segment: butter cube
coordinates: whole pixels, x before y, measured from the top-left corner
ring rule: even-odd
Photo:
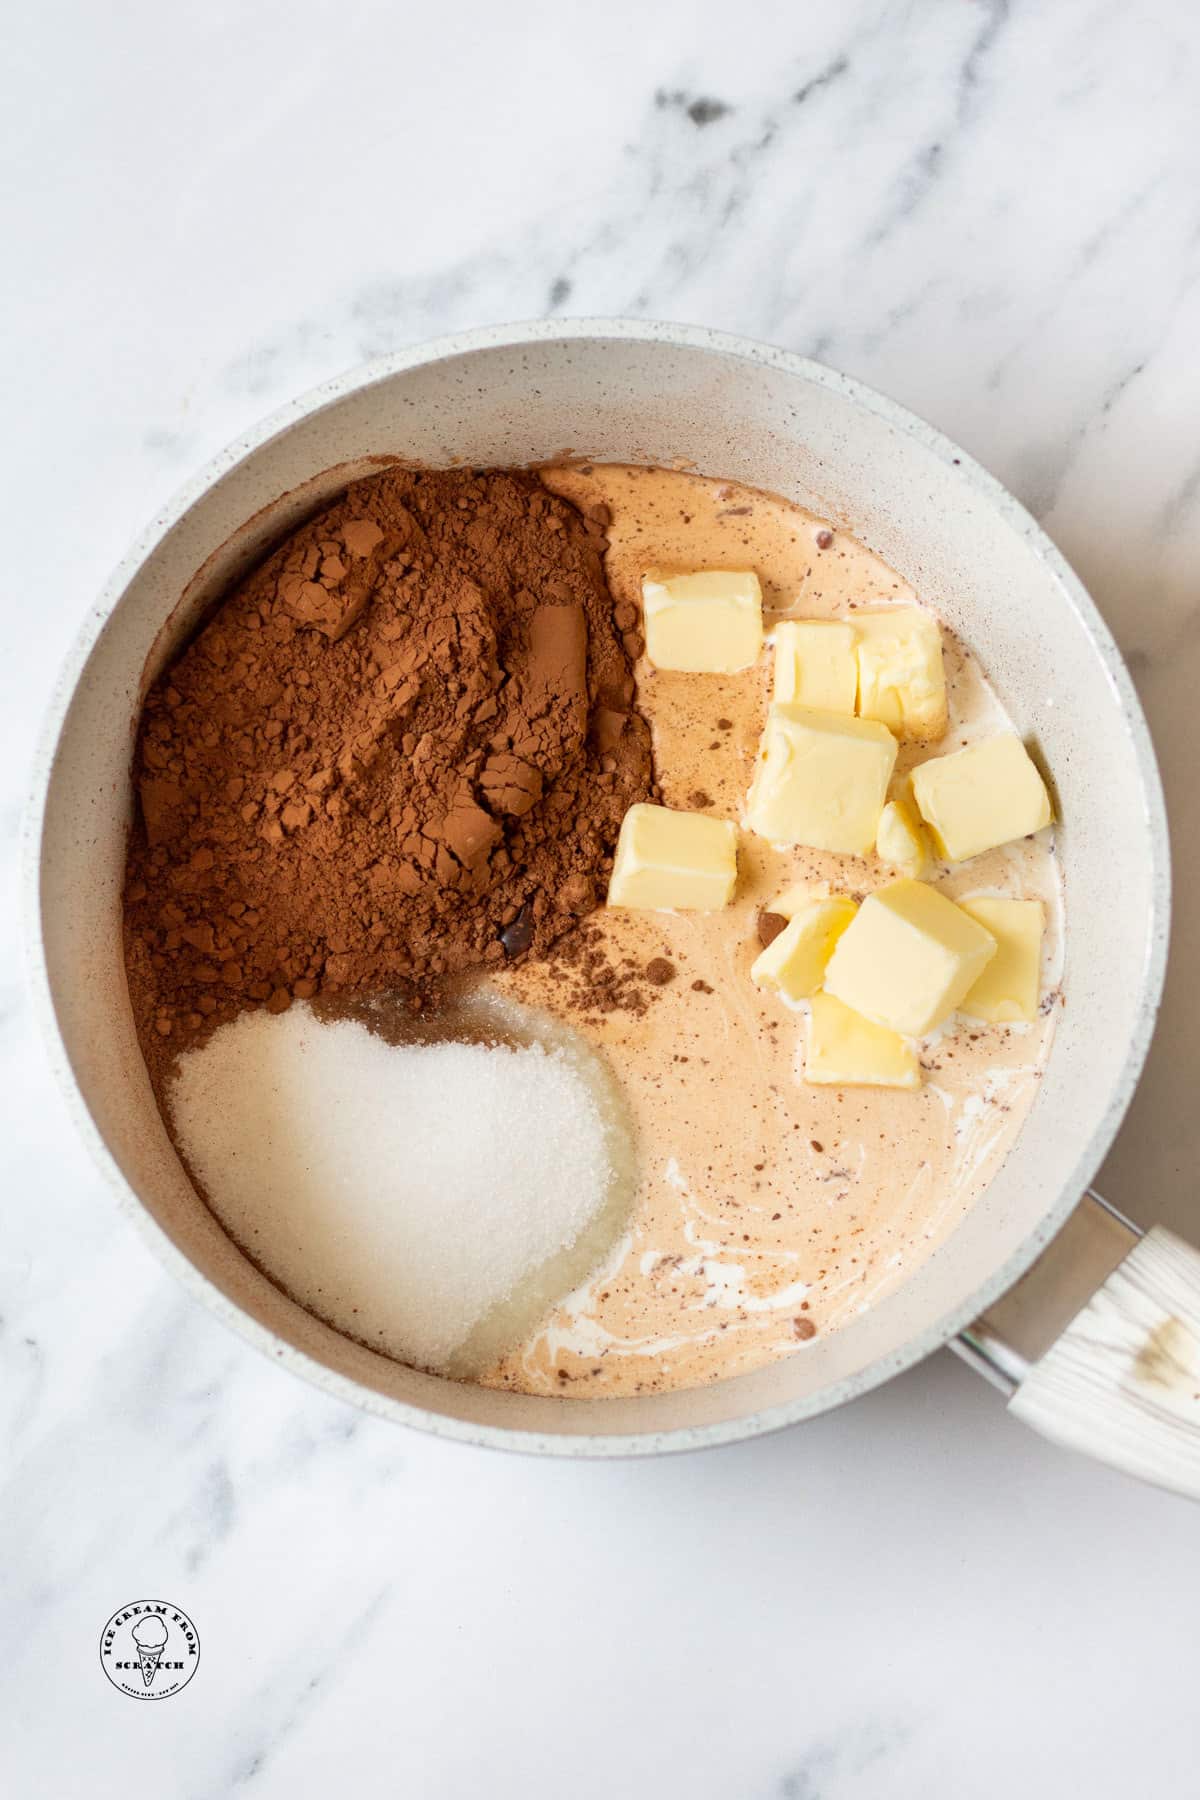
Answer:
[[[775,631],[772,699],[778,703],[796,703],[812,708],[850,714],[855,713],[858,676],[854,627],[841,621],[800,620],[780,622]]]
[[[791,913],[788,924],[761,952],[750,968],[751,979],[760,987],[779,993],[789,1000],[799,1000],[811,996],[821,984],[827,963],[838,939],[853,919],[857,910],[855,902],[843,895],[826,898],[813,898]]]
[[[876,838],[876,852],[881,860],[897,868],[905,875],[914,879],[923,879],[929,872],[931,861],[926,834],[905,801],[895,800],[886,804],[881,815]]]
[[[857,612],[853,617],[857,636],[858,685],[858,712],[862,717],[879,720],[905,739],[934,740],[944,735],[948,721],[940,626],[932,615],[916,607],[895,607]]]
[[[631,806],[622,821],[607,899],[609,906],[658,910],[720,910],[730,901],[736,882],[737,827],[732,823],[704,815],[678,812],[654,804],[640,803]]]
[[[804,1079],[813,1084],[842,1086],[869,1085],[914,1089],[920,1087],[920,1070],[914,1047],[898,1034],[868,1020],[825,991],[812,996]]]
[[[796,912],[804,907],[813,899],[821,896],[815,893],[811,884],[803,882],[789,887],[764,910],[789,920],[795,916]]]
[[[689,672],[730,673],[750,667],[759,657],[763,640],[761,587],[754,571],[706,571],[668,576],[652,570],[645,575],[642,585],[646,654],[658,669]]]
[[[998,947],[995,956],[959,1004],[959,1011],[970,1017],[988,1022],[1032,1021],[1036,1016],[1039,1002],[1041,949],[1046,915],[1041,901],[980,896],[959,901],[959,906],[994,936]]]
[[[887,729],[878,723],[790,704],[772,705],[759,749],[757,768],[748,798],[747,822],[753,831],[777,845],[800,845],[863,856],[872,848],[897,753],[897,744]]]
[[[878,1024],[917,1038],[931,1031],[951,1013],[996,954],[996,940],[983,926],[937,890],[913,879],[901,879],[878,890],[865,900],[853,922],[839,940],[825,974],[826,990]]]
[[[1052,810],[1044,781],[1017,734],[1004,733],[918,766],[912,773],[912,791],[920,812],[932,830],[937,844],[949,860],[962,861],[1009,841],[1035,832],[1052,822]]]

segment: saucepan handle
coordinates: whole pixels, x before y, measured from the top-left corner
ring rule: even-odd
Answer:
[[[956,1341],[958,1352],[1007,1393],[1009,1410],[1044,1436],[1171,1491],[1200,1500],[1200,1253],[1163,1227],[1142,1234],[1096,1195],[1090,1194],[1024,1278]]]

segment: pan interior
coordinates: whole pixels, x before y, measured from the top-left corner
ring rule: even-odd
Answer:
[[[42,761],[45,796],[35,904],[49,1020],[80,1121],[165,1260],[219,1315],[299,1371],[377,1411],[476,1441],[599,1454],[718,1442],[819,1411],[901,1368],[951,1333],[1026,1265],[1076,1200],[1115,1133],[1146,1049],[1161,980],[1166,924],[1165,838],[1156,776],[1140,712],[1113,646],[1085,596],[1026,515],[934,432],[830,372],[788,356],[682,328],[583,324],[478,334],[346,377],[225,455],[120,572],[102,610],[113,610],[65,681],[59,725]],[[979,653],[1007,708],[1056,774],[1067,894],[1066,1004],[1040,1096],[1010,1159],[961,1227],[903,1288],[856,1323],[780,1364],[709,1387],[626,1400],[564,1402],[484,1390],[419,1374],[348,1341],[285,1298],[239,1252],[194,1195],[159,1120],[134,1036],[121,959],[119,900],[133,727],[144,685],[194,629],[215,597],[271,544],[374,458],[399,457],[421,464],[519,465],[551,459],[567,448],[597,460],[686,465],[781,494],[834,519],[894,566]]]

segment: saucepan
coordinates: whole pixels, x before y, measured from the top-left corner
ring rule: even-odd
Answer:
[[[1125,1113],[1149,1045],[1164,976],[1169,906],[1168,840],[1160,782],[1144,717],[1113,640],[1081,584],[1028,514],[980,467],[926,424],[857,382],[785,351],[700,329],[625,321],[553,322],[471,332],[385,358],[315,390],[228,448],[151,526],[92,610],[61,682],[40,756],[28,861],[30,937],[37,1005],[72,1112],[128,1214],[189,1292],[266,1354],[330,1392],[391,1420],[473,1443],[551,1455],[622,1456],[721,1445],[796,1423],[849,1400],[951,1343],[1007,1391],[1012,1410],[1051,1437],[1174,1489],[1200,1496],[1200,1255],[1160,1228],[1141,1235],[1087,1189]],[[894,566],[981,655],[1019,728],[1038,742],[1057,785],[1067,918],[1065,1006],[1038,1100],[1011,1154],[966,1219],[898,1291],[840,1331],[815,1339],[775,1365],[689,1391],[598,1400],[531,1397],[454,1383],[407,1368],[348,1340],[292,1303],[244,1258],[194,1193],[164,1131],[136,1043],[121,959],[120,882],[131,807],[131,753],[140,696],[215,597],[307,513],[350,478],[395,457],[426,466],[521,466],[568,453],[599,460],[685,466],[781,493],[855,533]]]

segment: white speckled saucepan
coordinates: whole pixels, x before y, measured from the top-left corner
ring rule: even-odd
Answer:
[[[341,377],[297,401],[226,450],[153,523],[92,609],[62,679],[39,760],[28,857],[30,943],[40,1015],[74,1115],[128,1213],[188,1291],[270,1356],[329,1391],[390,1419],[475,1443],[548,1454],[615,1455],[718,1445],[798,1422],[862,1393],[951,1340],[1008,1390],[1013,1407],[1050,1434],[1182,1491],[1200,1491],[1200,1258],[1163,1232],[1138,1235],[1084,1193],[1122,1119],[1148,1048],[1163,979],[1169,910],[1167,836],[1159,780],[1144,718],[1113,641],[1080,583],[1023,508],[955,446],[899,407],[831,370],[782,351],[698,329],[620,321],[574,321],[484,330],[410,350]],[[1040,1096],[1012,1154],[964,1223],[904,1286],[854,1324],[769,1367],[692,1391],[608,1401],[533,1398],[448,1382],[405,1368],[346,1339],[290,1302],[239,1253],[192,1191],[161,1124],[135,1039],[121,959],[120,888],[131,793],[131,753],[141,694],[208,603],[319,501],[380,457],[428,464],[527,465],[569,450],[599,460],[689,465],[790,497],[861,536],[937,607],[980,654],[1020,728],[1036,737],[1057,782],[1067,891],[1067,1001]]]

